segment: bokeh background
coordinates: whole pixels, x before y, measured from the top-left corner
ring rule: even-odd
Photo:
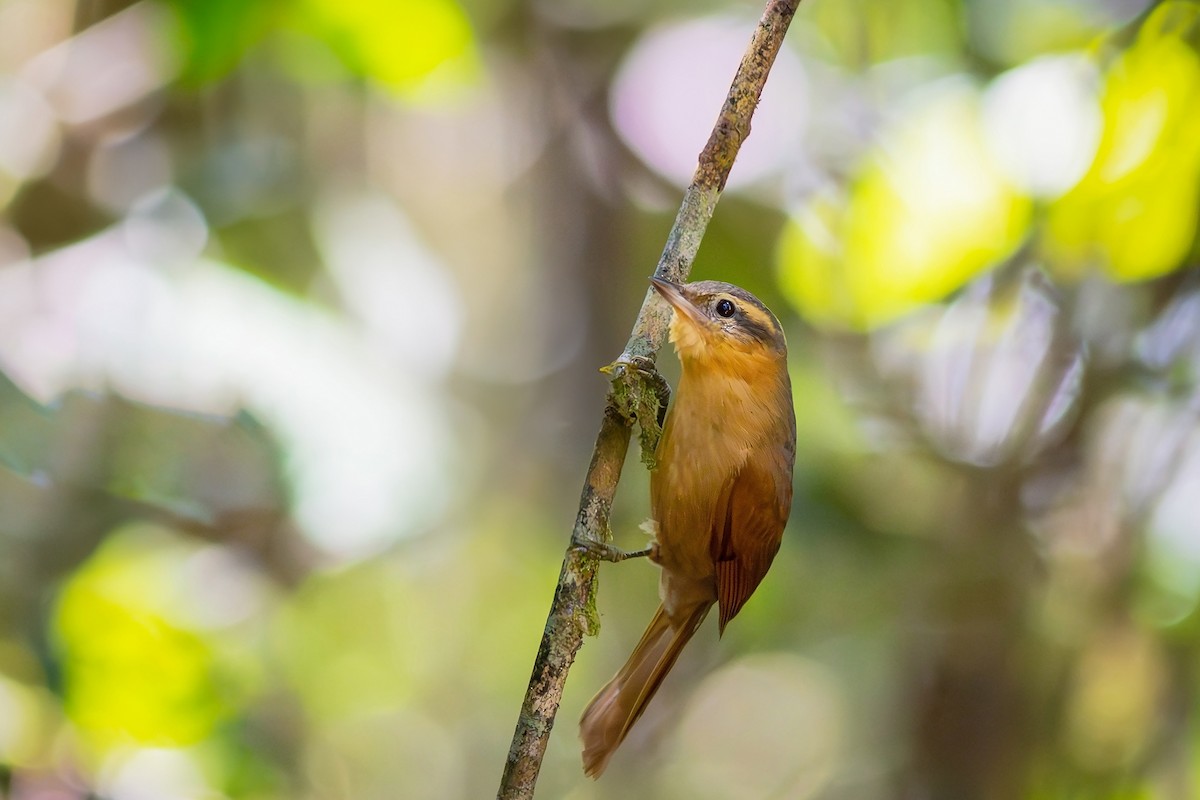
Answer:
[[[494,794],[566,543],[606,388],[597,368],[619,354],[690,173],[761,6],[745,0],[0,0],[0,799],[470,798]],[[1200,292],[1196,244],[1200,172],[1200,5],[1142,0],[804,0],[692,274],[744,284],[778,312],[788,331],[800,437],[793,516],[772,573],[719,644],[712,619],[599,784],[581,776],[575,725],[579,711],[630,651],[657,602],[652,564],[605,566],[600,583],[601,637],[588,641],[573,669],[538,789],[544,798],[1189,798],[1200,796]],[[613,518],[618,543],[640,545],[648,479],[632,453]]]

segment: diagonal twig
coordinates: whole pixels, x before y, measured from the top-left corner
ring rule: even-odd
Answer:
[[[636,359],[654,359],[665,340],[670,312],[653,291],[648,290],[625,348],[613,366],[613,382],[581,496],[579,509],[527,690],[516,727],[498,793],[498,800],[531,799],[567,676],[585,635],[596,631],[593,600],[598,562],[572,543],[579,541],[607,541],[610,511],[629,443],[633,418],[628,393],[631,382],[635,391],[641,377],[627,366]],[[750,122],[769,73],[800,0],[769,0],[743,57],[680,208],[655,270],[655,276],[678,282],[686,280],[706,228],[741,145],[750,132]]]

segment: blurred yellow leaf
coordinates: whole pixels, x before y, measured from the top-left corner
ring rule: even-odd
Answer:
[[[1046,249],[1058,270],[1077,274],[1097,260],[1116,280],[1142,280],[1165,274],[1179,266],[1195,237],[1200,185],[1200,59],[1184,37],[1186,30],[1195,25],[1200,9],[1195,3],[1165,3],[1150,17],[1133,47],[1119,57],[1108,73],[1102,100],[1104,128],[1095,161],[1078,186],[1049,208]]]
[[[1082,651],[1075,666],[1067,707],[1067,741],[1069,752],[1082,766],[1097,770],[1109,769],[1114,765],[1134,762],[1154,738],[1161,719],[1154,712],[1161,705],[1166,666],[1160,644],[1140,630],[1130,627],[1113,627],[1095,637]]]
[[[463,11],[453,0],[361,0],[354,2],[339,0],[302,0],[297,9],[299,25],[326,42],[350,68],[412,98],[426,95],[430,78],[441,77],[460,81],[474,74],[476,67],[473,32]]]
[[[1000,173],[987,154],[980,126],[977,93],[959,82],[946,83],[916,105],[886,137],[880,151],[864,167],[844,204],[820,198],[794,216],[785,229],[778,247],[782,287],[805,316],[817,323],[869,328],[885,323],[921,305],[941,299],[1010,253],[1019,244],[1028,226],[1030,204]]]
[[[87,736],[102,746],[130,738],[142,744],[186,745],[205,739],[226,712],[213,675],[213,652],[199,636],[177,625],[168,612],[183,553],[166,538],[143,530],[115,534],[68,582],[61,595],[54,622],[64,664],[67,713]]]

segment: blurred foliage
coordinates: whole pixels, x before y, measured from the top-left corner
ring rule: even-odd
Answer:
[[[1028,225],[1029,204],[990,163],[980,127],[977,96],[967,87],[944,85],[929,89],[932,97],[922,98],[890,135],[890,146],[863,167],[844,205],[819,197],[790,223],[781,240],[780,259],[784,269],[783,285],[792,300],[815,322],[844,322],[856,327],[874,327],[951,293],[1013,251],[1023,239]]]
[[[1143,280],[1177,269],[1194,246],[1200,198],[1200,120],[1194,110],[1200,99],[1200,59],[1194,44],[1200,40],[1200,9],[1188,4],[1168,3],[1158,8],[1139,32],[1136,42],[1110,65],[1100,101],[1104,116],[1103,134],[1093,164],[1080,183],[1049,212],[1048,231],[1056,259],[1081,270],[1098,255],[1102,264],[1117,280]]]
[[[226,0],[177,0],[171,4],[178,16],[179,48],[184,58],[183,76],[186,81],[207,82],[222,78],[234,69],[249,49],[261,41],[271,27],[283,4],[275,2]]]
[[[701,146],[721,93],[760,7],[755,3],[604,0],[0,0],[0,799],[467,798],[494,792],[568,536],[606,385],[596,370],[619,352],[678,203],[681,159]],[[694,272],[734,282],[762,296],[787,326],[799,434],[793,518],[773,571],[722,640],[702,631],[600,783],[583,779],[573,727],[581,707],[627,656],[656,602],[656,570],[644,562],[603,569],[598,604],[603,629],[574,664],[538,789],[547,798],[1189,798],[1200,796],[1200,335],[1200,3],[1181,0],[804,0]],[[611,522],[619,544],[640,545],[649,476],[631,456]]]
[[[179,47],[184,57],[182,80],[202,84],[219,80],[236,68],[248,51],[273,31],[290,30],[301,32],[324,44],[348,70],[402,92],[415,92],[433,73],[455,73],[456,81],[467,77],[475,67],[473,35],[464,11],[451,0],[409,0],[399,3],[369,0],[347,3],[319,0],[284,2],[280,0],[250,0],[243,2],[196,0],[170,0],[177,14]],[[321,59],[311,47],[282,61],[301,77],[313,74],[313,64],[300,62]],[[435,98],[434,89],[428,89],[425,97]]]
[[[976,95],[970,88],[939,83],[922,90],[929,96],[900,109],[894,128],[883,134],[879,154],[865,160],[843,200],[820,195],[794,216],[781,241],[784,288],[807,316],[819,322],[871,329],[953,291],[1004,258],[1025,240],[1030,223],[1030,202],[1004,174],[985,144]],[[1050,202],[1045,210],[1045,255],[1050,265],[1072,280],[1096,264],[1119,280],[1145,280],[1177,269],[1194,246],[1200,184],[1200,136],[1196,109],[1200,63],[1195,46],[1197,8],[1188,3],[1165,3],[1152,12],[1130,47],[1118,53],[1106,67],[1099,103],[1104,128],[1088,173],[1064,196]]]

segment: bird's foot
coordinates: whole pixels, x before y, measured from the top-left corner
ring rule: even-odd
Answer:
[[[648,547],[637,550],[625,550],[610,543],[584,538],[573,534],[572,547],[599,560],[616,563],[633,558],[649,557],[653,560],[657,551],[657,543],[652,543]]]
[[[611,384],[610,401],[629,425],[636,421],[639,425],[642,461],[650,470],[656,466],[655,454],[660,437],[671,392],[667,382],[658,371],[652,359],[646,357],[624,354],[600,371],[610,376]]]
[[[659,372],[654,361],[644,356],[630,356],[628,362],[637,373],[648,385],[657,403],[657,407],[655,416],[659,427],[663,424],[671,395],[671,389],[665,378]]]

